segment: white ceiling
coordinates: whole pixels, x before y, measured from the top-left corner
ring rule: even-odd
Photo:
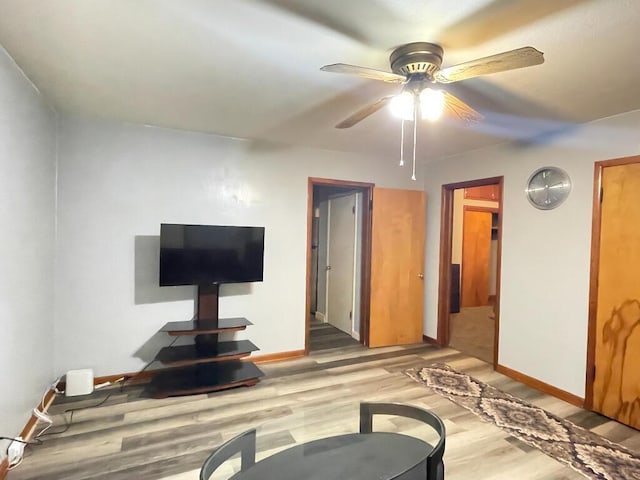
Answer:
[[[446,48],[443,67],[531,44],[545,53],[545,64],[452,84],[452,92],[485,115],[483,123],[470,127],[448,121],[421,124],[419,152],[423,160],[514,139],[561,131],[573,124],[640,108],[640,0],[239,0],[0,0],[0,42],[56,109],[134,122],[305,146],[398,156],[400,123],[382,110],[350,129],[338,130],[332,127],[355,110],[384,95],[398,91],[399,86],[320,71],[322,65],[341,62],[388,70],[388,55],[394,46],[413,41],[439,42]]]

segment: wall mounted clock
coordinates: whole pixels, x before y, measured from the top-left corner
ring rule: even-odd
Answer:
[[[571,182],[567,173],[563,170],[557,167],[543,167],[533,172],[529,178],[527,183],[526,192],[528,200],[534,207],[544,210],[549,210],[557,207],[565,201],[571,190]]]

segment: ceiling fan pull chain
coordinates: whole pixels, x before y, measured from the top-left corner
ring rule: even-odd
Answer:
[[[412,176],[412,180],[416,181],[416,174],[415,176],[416,166],[416,152],[417,128],[419,104],[419,100],[417,96],[415,96],[414,101],[414,118],[413,141],[413,155]]]
[[[403,118],[401,121],[401,134],[400,155],[400,159],[399,166],[404,166],[404,139],[405,121]]]

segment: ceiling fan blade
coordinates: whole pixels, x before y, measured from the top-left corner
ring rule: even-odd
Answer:
[[[335,128],[342,129],[349,128],[376,112],[383,108],[394,96],[387,96],[383,97],[375,102],[370,104],[359,110],[341,122],[336,125]]]
[[[474,60],[456,65],[440,70],[434,74],[434,78],[441,83],[450,83],[479,76],[542,64],[544,61],[543,53],[532,47],[523,47],[521,48]]]
[[[351,74],[360,76],[365,78],[393,83],[402,83],[406,82],[406,77],[392,73],[364,67],[340,63],[335,63],[337,64],[325,65],[320,70],[335,73]]]
[[[494,0],[490,2],[482,2],[486,5],[476,9],[470,6],[468,15],[455,23],[445,27],[442,34],[437,39],[440,44],[450,48],[454,46],[459,49],[471,48],[498,38],[526,26],[560,13],[565,10],[579,6],[588,2],[590,0],[557,0],[551,1],[529,0]]]
[[[481,121],[484,117],[461,100],[455,96],[446,91],[444,92],[445,98],[445,112],[449,115],[461,120],[466,123],[473,123]]]

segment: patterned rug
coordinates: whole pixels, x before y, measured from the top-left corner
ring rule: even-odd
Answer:
[[[435,364],[421,369],[411,369],[404,372],[411,378],[477,415],[486,421],[493,423],[513,436],[538,449],[553,458],[568,465],[588,478],[602,480],[640,480],[640,458],[629,450],[579,426],[477,380],[444,364]]]

